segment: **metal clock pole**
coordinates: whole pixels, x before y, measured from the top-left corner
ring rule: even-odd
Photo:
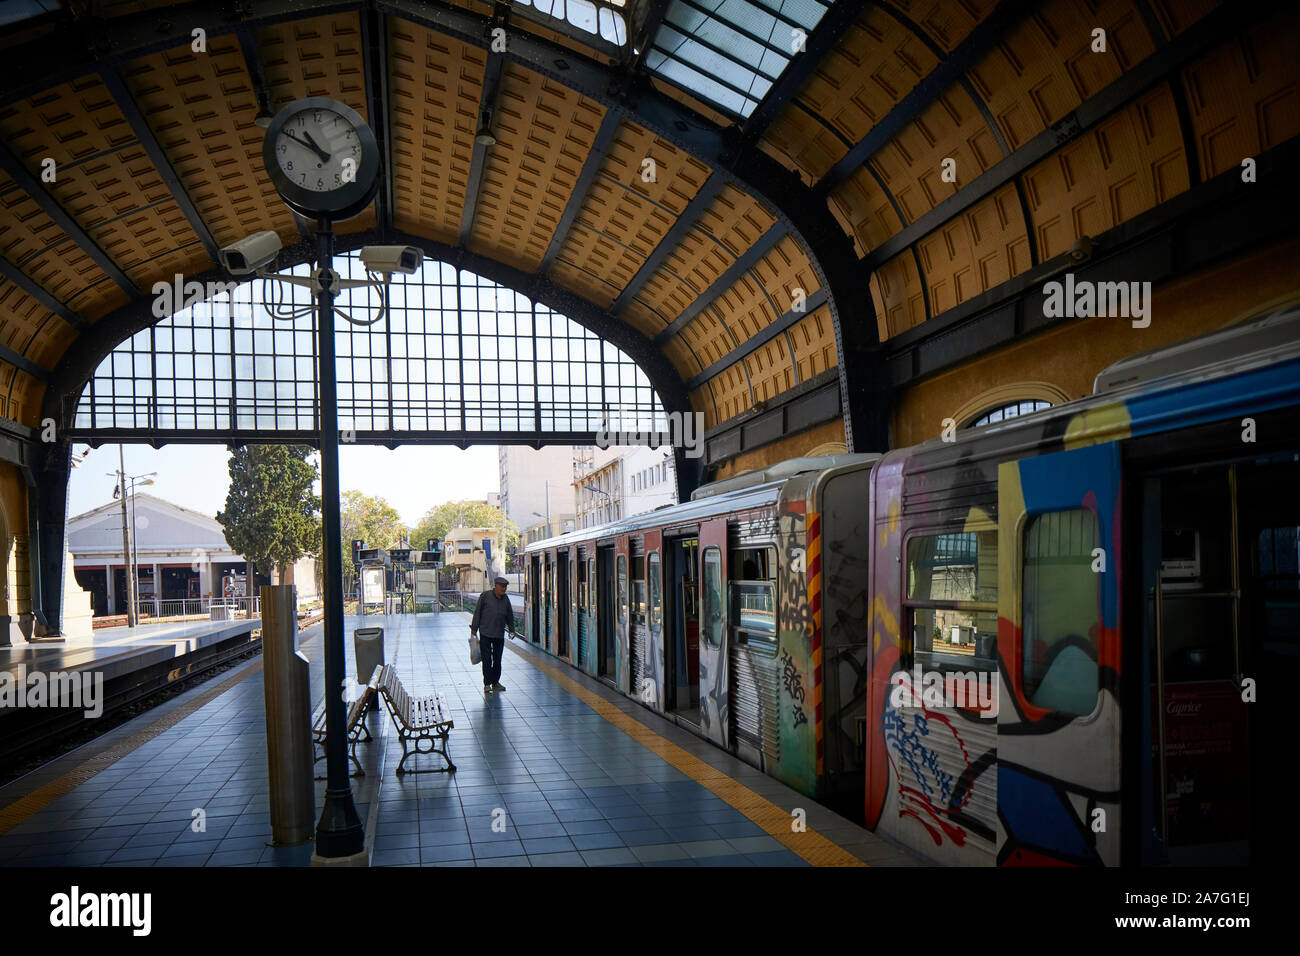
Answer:
[[[333,240],[331,219],[321,215],[317,223],[318,273],[321,288],[317,294],[320,395],[320,434],[323,531],[324,621],[327,785],[324,806],[316,831],[316,852],[319,857],[345,857],[364,851],[364,829],[354,804],[348,769],[345,735],[346,714],[342,697],[345,675],[341,565],[341,532],[339,510],[339,443],[333,301],[337,293],[337,277],[332,268]]]

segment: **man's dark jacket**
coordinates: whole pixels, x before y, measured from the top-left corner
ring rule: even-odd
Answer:
[[[498,598],[492,589],[480,594],[470,624],[472,631],[476,631],[481,638],[503,639],[505,630],[515,634],[513,610],[507,594]]]

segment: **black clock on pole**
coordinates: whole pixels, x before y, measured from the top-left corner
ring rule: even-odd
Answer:
[[[296,213],[314,222],[326,218],[332,222],[344,221],[360,213],[373,201],[379,187],[380,175],[379,147],[372,130],[357,112],[344,104],[324,97],[310,97],[287,104],[275,115],[266,131],[263,147],[265,168],[281,198]]]
[[[291,102],[278,112],[267,129],[263,147],[265,168],[282,199],[293,211],[312,222],[316,231],[317,261],[313,277],[319,361],[319,408],[322,497],[326,733],[325,750],[327,783],[324,805],[316,830],[316,852],[312,862],[360,863],[365,859],[363,827],[353,800],[347,766],[345,705],[341,691],[346,682],[342,584],[339,473],[339,434],[334,332],[335,324],[334,300],[340,289],[340,278],[333,268],[333,223],[358,215],[374,200],[380,181],[379,149],[373,133],[357,111],[329,98],[313,97]]]

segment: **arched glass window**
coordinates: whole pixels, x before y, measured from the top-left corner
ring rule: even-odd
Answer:
[[[975,428],[1003,421],[1050,407],[1052,403],[1042,400],[1022,400],[1001,405],[985,411],[962,426],[968,428]]]
[[[448,263],[426,260],[417,274],[394,276],[381,317],[374,289],[345,289],[335,306],[367,326],[336,319],[335,345],[339,427],[350,441],[411,434],[595,433],[608,420],[666,429],[662,406],[646,375],[628,355],[569,318],[510,289]],[[279,432],[297,441],[316,427],[317,394],[315,325],[309,290],[258,279],[215,291],[195,288],[192,301],[119,344],[100,364],[81,396],[72,433],[76,438],[131,428],[161,437],[200,432],[217,441],[230,432]],[[335,258],[336,269],[346,278],[366,278],[356,252]],[[287,272],[306,277],[310,267],[300,264]]]

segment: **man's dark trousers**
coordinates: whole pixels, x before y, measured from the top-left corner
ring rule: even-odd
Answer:
[[[481,660],[485,687],[498,683],[501,675],[505,638],[488,638],[480,637]]]

